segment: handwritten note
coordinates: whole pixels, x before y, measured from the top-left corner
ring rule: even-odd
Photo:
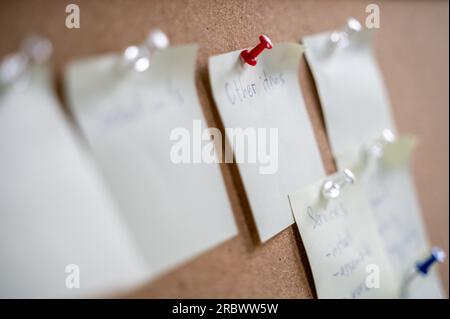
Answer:
[[[148,274],[131,235],[122,220],[114,201],[96,170],[92,160],[67,122],[53,93],[48,69],[32,69],[26,88],[9,90],[0,93],[0,292],[1,298],[57,298],[98,296],[129,288],[145,280]],[[80,274],[80,286],[76,289],[67,289],[66,278]]]
[[[330,31],[304,38],[305,54],[316,82],[323,110],[329,138],[338,169],[361,165],[361,151],[381,135],[382,130],[387,129],[396,132],[387,93],[373,51],[373,30],[364,29],[352,36],[348,46],[333,48],[330,44]],[[405,157],[412,144],[404,140],[397,144],[386,155],[383,160],[362,172],[361,184],[366,184],[370,205],[395,272],[399,282],[429,248],[418,201]],[[442,296],[439,280],[436,274],[432,274],[417,282],[428,282],[429,287],[411,288],[411,292],[419,293],[423,297],[438,297]]]
[[[378,159],[373,159],[362,157],[359,162],[353,163],[354,170],[358,173],[359,181],[366,190],[371,208],[379,233],[395,274],[397,285],[401,286],[403,282],[413,269],[416,263],[424,259],[429,255],[430,247],[420,215],[419,205],[415,196],[415,192],[410,176],[408,159],[411,155],[413,148],[411,138],[399,136],[395,143],[389,144],[386,148],[382,158]],[[417,279],[409,285],[402,297],[407,298],[443,298],[444,296],[437,272],[434,268],[426,277]],[[340,161],[350,166],[350,157],[343,154]]]
[[[392,118],[388,98],[380,72],[374,58],[372,44],[374,32],[365,28],[353,36],[347,47],[339,47],[333,48],[330,44],[330,32],[323,33],[303,38],[305,49],[305,55],[316,83],[324,115],[332,151],[337,156],[342,153],[357,149],[362,145],[379,136],[383,129],[389,129],[395,132],[395,128]]]
[[[171,158],[171,150],[174,144],[170,139],[172,130],[179,129],[189,132],[195,122],[205,126],[194,84],[194,72],[197,47],[193,46],[179,46],[156,52],[152,57],[149,70],[141,73],[130,70],[118,73],[119,55],[110,55],[79,61],[70,65],[66,73],[66,84],[68,101],[119,206],[123,217],[135,239],[139,250],[152,274],[157,275],[236,235],[237,231],[219,167],[213,163],[174,163]]]
[[[398,296],[399,291],[395,283],[391,267],[380,240],[364,189],[358,185],[348,185],[337,199],[327,200],[320,194],[324,180],[319,180],[318,182],[290,194],[289,198],[294,216],[307,252],[308,258],[312,271],[317,292],[319,298],[394,298]]]
[[[299,44],[276,44],[272,50],[267,50],[258,57],[257,66],[244,68],[239,57],[240,50],[213,57],[209,59],[209,71],[213,95],[225,127],[235,129],[276,130],[276,143],[271,143],[276,162],[271,171],[261,172],[259,164],[246,161],[237,161],[260,238],[264,242],[294,222],[287,197],[288,193],[325,175],[315,139],[299,88],[298,73],[299,63],[303,50]],[[232,148],[235,142],[234,137],[227,134],[228,140]],[[268,143],[263,139],[259,147]]]

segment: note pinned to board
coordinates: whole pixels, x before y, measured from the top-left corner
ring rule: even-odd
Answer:
[[[366,190],[372,212],[379,235],[393,268],[397,285],[402,287],[405,280],[418,262],[427,257],[431,246],[428,241],[420,214],[420,207],[416,197],[409,170],[409,160],[416,140],[408,136],[398,136],[395,141],[386,145],[383,154],[380,158],[370,158],[370,156],[361,156],[359,161],[351,162],[352,156],[346,156],[342,154],[340,162],[350,167],[355,167],[360,182]],[[436,268],[432,269],[426,276],[420,276],[407,286],[401,297],[406,298],[445,298]]]
[[[382,133],[388,130],[393,136],[397,135],[386,90],[374,55],[373,44],[374,30],[363,29],[352,34],[346,46],[334,46],[330,44],[331,31],[303,38],[305,55],[316,83],[323,111],[329,140],[339,170],[351,166],[358,176],[362,174],[360,181],[366,188],[371,209],[390,260],[393,266],[396,279],[400,281],[430,248],[422,219],[419,205],[408,165],[408,160],[415,141],[399,136],[395,144],[387,143],[384,156],[367,167],[367,156],[361,156],[374,141],[379,140]],[[436,272],[415,283],[428,283],[420,288],[411,288],[411,293],[419,294],[423,297],[438,298],[442,296],[442,288]]]
[[[178,163],[172,157],[173,146],[179,141],[172,140],[173,132],[187,133],[187,148],[191,147],[190,159],[195,156],[199,141],[194,138],[192,130],[195,122],[205,126],[194,82],[194,74],[197,46],[187,45],[157,51],[152,55],[150,68],[144,72],[129,71],[117,72],[117,65],[120,61],[120,55],[109,55],[78,61],[68,67],[65,78],[68,101],[119,206],[123,216],[152,275],[160,274],[189,259],[236,235],[237,230],[219,167],[216,163]]]
[[[209,58],[209,72],[213,96],[224,124],[229,144],[233,150],[246,191],[260,240],[264,242],[294,222],[287,194],[324,176],[324,170],[317,145],[299,87],[298,73],[299,63],[303,50],[302,46],[291,43],[275,44],[272,49],[264,51],[258,58],[258,63],[253,67],[244,67],[240,57],[240,50]],[[258,143],[254,150],[258,152],[253,161],[247,160],[252,154],[242,154],[243,150],[237,146],[236,134],[230,134],[234,129],[246,132],[245,140],[250,144],[258,138]]]
[[[317,88],[323,111],[328,134],[333,154],[337,156],[342,153],[357,149],[362,145],[377,137],[383,129],[389,129],[395,133],[396,129],[392,117],[388,97],[379,68],[375,60],[372,44],[374,34],[373,30],[363,29],[352,36],[347,47],[334,47],[330,45],[331,31],[306,37],[302,40],[305,46],[305,55],[317,85]],[[338,162],[339,170],[344,167]]]
[[[359,184],[347,185],[337,199],[327,199],[322,194],[322,188],[325,180],[321,179],[313,184],[290,194],[289,198],[296,223],[306,250],[313,275],[318,297],[326,299],[331,298],[347,298],[351,299],[368,298],[398,298],[399,289],[395,282],[390,264],[378,235],[365,191]]]
[[[131,288],[147,279],[149,274],[132,238],[120,215],[113,199],[110,195],[92,160],[68,124],[52,90],[49,71],[42,66],[29,70],[29,78],[25,86],[21,86],[18,90],[14,87],[0,94],[0,294],[0,298],[57,298],[105,296],[113,292]]]

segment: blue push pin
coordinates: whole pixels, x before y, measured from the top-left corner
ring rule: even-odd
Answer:
[[[431,256],[422,262],[418,262],[416,265],[416,268],[419,273],[423,275],[426,275],[429,271],[432,265],[437,262],[439,263],[443,263],[446,257],[445,253],[441,248],[437,247],[433,247],[431,251]]]
[[[408,298],[410,293],[409,288],[411,284],[419,275],[426,276],[430,270],[432,265],[436,263],[443,263],[446,257],[445,252],[441,248],[437,247],[433,247],[431,250],[431,254],[428,258],[421,262],[417,262],[414,268],[410,272],[406,274],[401,285],[400,290],[400,294],[401,298]]]

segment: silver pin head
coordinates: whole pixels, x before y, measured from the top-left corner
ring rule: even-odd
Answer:
[[[156,30],[151,31],[142,45],[136,46],[130,46],[125,49],[123,53],[123,64],[127,70],[132,69],[138,72],[143,72],[147,70],[150,66],[151,58],[155,51],[160,50],[165,48],[169,45],[169,41],[165,33],[158,29],[154,29]]]
[[[435,258],[438,263],[443,263],[445,261],[446,257],[446,253],[439,247],[433,247],[432,250],[432,254]]]
[[[381,134],[380,137],[375,140],[367,149],[368,153],[372,156],[376,158],[380,158],[384,153],[384,149],[386,145],[395,142],[396,138],[395,134],[390,130],[388,129],[384,129]]]
[[[353,184],[356,182],[356,178],[351,170],[347,169],[343,169],[345,170],[334,179],[325,181],[322,188],[322,194],[325,198],[330,199],[335,199],[339,197],[342,192],[342,188],[349,184]]]
[[[152,49],[156,49],[160,50],[168,47],[169,45],[169,40],[166,34],[162,31],[158,29],[154,29],[156,30],[151,31],[147,37],[146,42],[147,46]]]
[[[48,61],[52,53],[53,49],[51,42],[47,39],[43,37],[37,35],[33,35],[26,38],[23,42],[21,46],[22,51],[29,57],[32,62],[38,64],[42,64]]]
[[[360,32],[362,29],[361,23],[357,20],[354,18],[350,17],[347,21],[345,26],[343,30],[333,32],[330,36],[330,42],[334,45],[332,46],[342,48],[349,45],[352,36],[356,33]]]
[[[48,61],[52,53],[52,43],[47,39],[38,35],[34,35],[26,38],[22,41],[20,51],[16,53],[9,55],[0,62],[0,90],[11,86],[18,87],[26,87],[26,84],[29,77],[29,71],[34,66],[43,64]]]
[[[8,85],[13,83],[21,78],[25,73],[29,64],[27,56],[23,54],[19,53],[15,53],[8,56],[3,59],[0,64],[0,87],[5,87]]]
[[[146,53],[144,49],[137,46],[130,46],[125,49],[123,56],[125,63],[128,67],[131,66],[135,71],[139,72],[143,72],[147,70],[149,68],[150,64],[149,56]]]

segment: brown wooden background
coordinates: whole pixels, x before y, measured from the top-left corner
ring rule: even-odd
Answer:
[[[31,32],[37,32],[51,39],[55,48],[53,60],[58,92],[61,97],[61,70],[70,59],[124,49],[127,45],[140,43],[151,28],[158,27],[165,31],[173,44],[198,43],[200,47],[197,64],[197,87],[204,113],[210,126],[222,126],[211,95],[207,70],[208,56],[255,45],[259,34],[266,33],[275,42],[298,41],[303,36],[340,27],[350,15],[364,22],[366,1],[247,1],[239,0],[217,1],[123,1],[46,0],[1,0],[0,5],[0,56],[16,50],[23,36]],[[447,1],[370,1],[381,6],[381,24],[376,43],[377,58],[389,92],[396,122],[401,132],[418,135],[420,145],[414,155],[413,171],[431,243],[441,245],[448,253],[449,243],[449,8]],[[273,297],[310,298],[315,296],[313,284],[305,252],[295,226],[291,226],[263,245],[256,245],[253,240],[255,233],[245,193],[236,166],[229,164],[221,167],[239,230],[239,236],[192,260],[132,293],[136,297]],[[335,169],[328,142],[315,86],[308,68],[303,58],[299,72],[301,87],[327,172],[332,173]],[[70,3],[79,4],[81,12],[81,29],[70,29],[65,28],[65,6]],[[450,266],[447,261],[439,270],[447,293],[449,284],[448,271]]]

